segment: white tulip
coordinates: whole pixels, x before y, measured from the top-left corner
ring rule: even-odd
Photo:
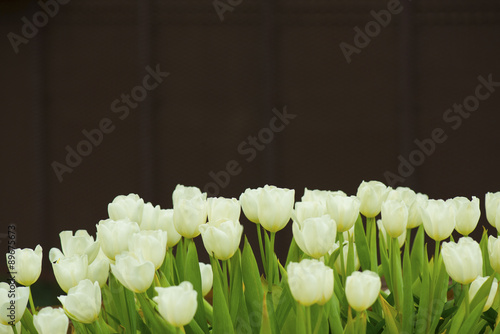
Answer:
[[[176,229],[178,233],[186,238],[192,239],[200,234],[199,230],[199,226],[206,223],[207,219],[207,209],[206,196],[199,195],[190,199],[180,198],[174,206],[174,212],[173,216],[175,229]]]
[[[80,282],[77,286],[71,288],[68,292],[67,296],[59,296],[58,298],[62,305],[66,313],[70,318],[83,323],[88,324],[95,322],[98,318],[101,308],[101,290],[97,281],[93,283],[90,280],[86,279]]]
[[[316,202],[320,202],[323,206],[327,207],[326,206],[327,201],[330,196],[336,196],[345,197],[347,196],[345,192],[338,190],[340,191],[318,190],[310,190],[306,188],[304,190],[304,194],[301,199],[302,202],[307,202],[311,201]]]
[[[469,290],[469,301],[472,301],[475,296],[483,284],[487,281],[488,277],[486,277],[478,276],[471,284]],[[482,312],[486,312],[492,305],[496,295],[498,288],[498,280],[494,277],[491,287],[487,300],[483,308]]]
[[[456,211],[456,224],[455,229],[461,234],[466,236],[473,232],[477,225],[481,214],[480,209],[480,205],[478,197],[473,196],[471,201],[464,197],[455,197],[453,201]]]
[[[71,288],[77,285],[81,281],[87,278],[88,272],[88,262],[87,255],[85,254],[83,255],[75,255],[67,257],[58,258],[50,257],[50,261],[52,262],[53,271],[56,279],[59,285],[64,292],[68,292]]]
[[[382,217],[382,222],[387,233],[393,238],[397,238],[401,235],[406,232],[406,230],[408,219],[408,209],[404,201],[387,200],[382,203],[381,209]]]
[[[292,224],[293,235],[298,246],[303,252],[314,258],[319,258],[327,253],[332,247],[335,241],[337,230],[335,221],[328,215],[324,215],[321,217],[313,218],[309,218],[300,223],[295,221]]]
[[[33,324],[39,334],[66,334],[68,330],[69,324],[69,319],[62,308],[45,307],[39,311],[38,314],[33,315]]]
[[[174,207],[178,204],[181,199],[185,199],[188,200],[193,198],[200,197],[204,200],[208,199],[207,198],[207,194],[206,193],[202,193],[200,189],[196,187],[192,186],[186,186],[178,184],[172,194],[173,205]]]
[[[152,230],[144,230],[137,233],[133,234],[131,239],[129,241],[129,251],[135,253],[139,253],[143,255],[144,260],[152,262],[155,266],[155,269],[159,269],[163,263],[165,257],[167,246],[167,232],[160,230],[150,231]]]
[[[113,274],[124,287],[136,293],[143,293],[150,287],[153,281],[155,273],[155,267],[153,263],[145,260],[140,253],[137,254],[129,252],[124,252],[116,256],[115,264],[111,263],[111,270]]]
[[[257,188],[258,189],[253,189],[247,188],[244,193],[241,194],[239,200],[243,211],[248,220],[252,222],[257,224],[259,223],[258,212],[258,198],[262,189],[261,187]]]
[[[203,296],[205,296],[209,293],[212,288],[213,282],[213,271],[211,265],[200,262],[199,264],[201,276],[202,284],[202,292]]]
[[[387,233],[384,227],[384,225],[381,219],[377,220],[377,225],[384,240],[387,248],[389,248],[389,241],[387,238]],[[405,229],[401,235],[397,237],[399,246],[401,248],[404,244],[406,240],[406,236],[407,230]]]
[[[93,282],[98,282],[100,287],[103,287],[106,283],[109,276],[110,266],[110,261],[108,257],[104,255],[101,249],[96,258],[88,267],[87,278]]]
[[[292,212],[292,218],[294,221],[301,222],[309,218],[315,218],[320,217],[326,214],[326,208],[321,202],[315,201],[309,201],[305,202],[295,202],[295,208]]]
[[[388,189],[382,182],[376,181],[369,181],[367,182],[363,181],[358,188],[357,195],[356,195],[360,200],[360,212],[366,217],[371,218],[376,217],[380,213],[383,200],[387,197]]]
[[[347,300],[350,306],[358,312],[366,311],[376,300],[380,292],[381,286],[381,281],[379,276],[374,272],[367,270],[362,272],[357,271],[353,272],[351,276],[347,277],[346,282],[345,289]]]
[[[202,224],[199,228],[201,233],[204,246],[209,254],[220,260],[226,260],[232,257],[238,248],[240,243],[243,230],[243,226],[237,221],[226,220],[224,221],[219,220],[217,223]]]
[[[38,244],[34,250],[28,248],[22,249],[15,249],[6,254],[8,268],[15,281],[25,286],[30,286],[36,282],[41,274],[42,264],[42,247]]]
[[[333,293],[334,286],[333,269],[326,266],[320,261],[312,259],[304,259],[298,263],[290,262],[287,267],[288,278],[288,282],[292,295],[296,301],[303,305],[308,306],[312,305],[316,303],[322,305],[329,301]]]
[[[355,196],[334,196],[330,195],[327,199],[327,212],[333,220],[334,219],[337,225],[337,232],[345,232],[353,227],[359,215],[359,209],[361,204],[359,199]]]
[[[348,252],[349,242],[344,240],[343,247],[344,267],[344,271],[342,271],[342,264],[341,260],[340,253],[335,261],[334,265],[337,272],[340,274],[346,270],[347,268]],[[355,243],[353,243],[354,266],[354,270],[358,270],[360,267],[360,263]],[[330,249],[329,253],[330,255],[334,253],[333,252],[339,248],[339,242],[338,242],[334,244],[334,246]]]
[[[420,208],[426,205],[428,200],[428,196],[424,194],[418,193],[415,198],[413,202],[409,205],[409,209],[407,229],[412,229],[417,227],[421,225],[422,224],[422,220]]]
[[[440,241],[448,238],[455,228],[456,212],[453,202],[440,200],[428,200],[426,204],[420,208],[421,215],[425,231],[430,237],[436,241]]]
[[[292,213],[294,202],[294,195],[295,191],[293,190],[266,185],[261,191],[258,198],[258,216],[260,224],[267,230],[271,232],[276,232],[284,228],[290,219]]]
[[[485,206],[487,219],[490,224],[494,227],[497,227],[497,222],[499,222],[500,220],[500,191],[498,192],[492,193],[490,192],[486,193],[485,198]]]
[[[13,327],[10,325],[4,325],[0,323],[0,334],[14,334]],[[20,321],[15,324],[16,329],[18,334],[21,334],[22,332],[22,325]]]
[[[137,223],[141,223],[142,213],[144,204],[144,200],[137,195],[132,193],[126,196],[122,195],[117,196],[108,206],[108,210],[109,218],[113,220],[129,220]]]
[[[20,321],[24,314],[27,305],[30,291],[28,287],[17,287],[13,281],[9,284],[1,281],[0,286],[0,323],[4,325],[13,325]]]
[[[457,243],[453,242],[445,242],[442,246],[442,255],[444,264],[449,275],[452,279],[461,284],[469,284],[482,274],[483,263],[482,258],[482,253],[479,244],[469,237],[461,237]]]
[[[197,303],[197,293],[190,282],[185,281],[176,286],[166,287],[168,288],[157,287],[155,289],[159,295],[152,299],[158,304],[158,311],[167,322],[176,327],[181,327],[190,323],[194,317],[198,306]]]
[[[499,239],[493,236],[489,236],[488,241],[488,247],[489,259],[491,267],[496,271],[494,272],[500,273],[500,243]]]
[[[182,236],[175,229],[173,217],[174,211],[173,209],[162,209],[158,205],[154,207],[150,202],[144,205],[143,215],[140,227],[141,230],[162,230],[167,232],[167,247],[170,248],[174,247],[180,240]]]
[[[118,220],[116,221],[108,219],[106,220],[101,220],[97,225],[97,236],[100,242],[100,245],[103,252],[111,261],[115,260],[116,255],[128,250],[128,241],[132,238],[133,234],[138,233],[140,229],[138,224],[129,220]]]
[[[207,198],[208,216],[208,222],[216,222],[220,220],[224,220],[239,221],[240,214],[241,210],[239,201],[235,198],[227,198],[220,197],[216,198]]]
[[[64,256],[68,256],[79,255],[87,254],[89,265],[95,259],[100,249],[100,245],[98,241],[94,241],[94,238],[85,230],[77,230],[74,236],[72,231],[63,231],[59,234],[60,238],[62,251]]]

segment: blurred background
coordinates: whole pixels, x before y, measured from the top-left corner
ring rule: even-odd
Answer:
[[[341,190],[352,196],[362,180],[378,180],[394,187],[406,186],[435,198],[479,196],[483,212],[480,223],[492,232],[484,213],[484,193],[500,190],[499,156],[500,84],[500,1],[369,0],[365,1],[243,0],[191,0],[187,1],[127,0],[82,0],[14,1],[0,0],[0,73],[2,121],[1,208],[1,248],[7,252],[6,236],[8,224],[16,224],[16,247],[43,247],[45,260],[36,298],[47,286],[58,290],[47,258],[50,247],[60,247],[59,231],[85,229],[94,235],[98,221],[107,218],[107,205],[116,195],[134,193],[165,209],[172,206],[171,193],[177,184],[197,186],[212,196],[237,197],[246,189],[270,184],[295,189],[299,201],[305,188]],[[278,254],[286,253],[292,234],[290,225],[277,235]],[[255,247],[255,228],[242,216],[245,232]],[[1,260],[0,275],[7,276],[5,261]],[[199,253],[207,260],[199,237]]]

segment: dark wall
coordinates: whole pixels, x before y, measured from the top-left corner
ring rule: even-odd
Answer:
[[[220,17],[211,1],[155,1],[149,0],[65,1],[45,24],[41,5],[33,1],[0,1],[0,42],[2,130],[1,198],[2,234],[9,224],[17,224],[18,247],[33,247],[40,242],[46,255],[51,247],[59,245],[58,233],[63,230],[84,228],[95,234],[95,224],[107,216],[107,204],[118,194],[138,193],[146,200],[167,208],[171,206],[171,192],[178,183],[204,188],[218,173],[223,187],[209,189],[214,196],[237,197],[245,188],[273,184],[296,189],[297,201],[302,195],[304,187],[345,191],[353,195],[362,180],[377,179],[394,186],[407,185],[434,198],[447,198],[459,195],[484,197],[484,192],[500,190],[499,155],[500,85],[478,89],[484,101],[474,97],[482,78],[500,82],[500,3],[489,1],[402,1],[398,7],[395,1],[230,1],[233,5]],[[67,148],[76,149],[85,136],[83,130],[91,132],[100,126],[108,131],[87,156],[67,167]],[[146,92],[142,87],[149,68],[169,73],[156,88]],[[278,247],[286,248],[292,233],[289,227],[278,238]],[[453,113],[446,110],[467,102],[472,112]],[[127,107],[121,95],[133,93],[141,100]],[[290,115],[285,126],[272,118],[285,110]],[[35,33],[26,26],[35,16],[40,26]],[[245,221],[245,231],[254,236],[254,226]],[[368,30],[372,37],[360,35],[355,29]],[[48,280],[53,278],[47,265],[43,273]],[[229,163],[234,175],[222,173]],[[62,172],[59,179],[54,169],[54,162]],[[414,142],[424,142],[426,153]],[[91,150],[80,144],[82,153]],[[387,26],[375,22],[375,15]],[[486,225],[484,211],[480,222]],[[253,148],[252,137],[259,138]]]

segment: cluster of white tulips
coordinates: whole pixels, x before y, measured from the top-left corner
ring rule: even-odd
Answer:
[[[238,198],[209,198],[197,188],[178,185],[173,193],[173,209],[164,209],[145,202],[138,195],[118,196],[108,206],[109,218],[98,222],[95,238],[85,230],[60,232],[61,249],[50,249],[49,258],[58,284],[66,294],[58,297],[62,306],[36,308],[30,288],[40,277],[43,252],[39,244],[35,249],[16,249],[5,255],[12,280],[0,284],[0,333],[60,334],[69,332],[98,334],[117,333],[343,333],[498,333],[500,300],[497,277],[500,273],[500,241],[485,230],[479,243],[467,236],[477,227],[481,213],[479,199],[461,197],[445,200],[433,200],[408,188],[393,189],[377,181],[361,182],[355,197],[341,191],[305,190],[300,202],[295,202],[295,191],[271,186],[247,190]],[[285,228],[291,219],[293,235],[286,260],[280,261],[275,253],[276,233]],[[241,211],[257,229],[260,270],[253,250],[246,237],[240,250],[244,226],[240,222]],[[486,219],[495,227],[500,226],[500,193],[485,194]],[[200,263],[194,239],[200,235],[211,264]],[[425,234],[435,241],[434,254],[428,254]],[[452,233],[456,230],[461,237],[455,242]]]

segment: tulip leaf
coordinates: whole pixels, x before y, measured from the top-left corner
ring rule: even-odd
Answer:
[[[30,332],[34,334],[38,333],[33,324],[33,316],[30,311],[26,308],[24,313],[20,321],[21,321],[21,325]]]
[[[296,306],[295,300],[294,300],[288,285],[288,278],[287,273],[280,263],[279,265],[282,277],[281,285],[282,291],[278,303],[276,313],[276,320],[279,328],[282,332],[289,316],[291,308]]]
[[[403,280],[401,266],[401,257],[398,239],[387,236],[392,249],[390,258],[391,262],[391,269],[392,283],[393,289],[394,299],[396,307],[398,313],[402,312],[403,304]]]
[[[222,270],[220,266],[219,261],[211,256],[210,256],[213,273],[213,333],[232,333],[234,330],[224,292],[222,274],[223,276]]]
[[[112,295],[114,303],[117,309],[117,314],[120,320],[120,324],[124,327],[127,334],[131,333],[135,334],[137,326],[136,319],[136,308],[135,304],[134,293],[123,286],[114,276],[110,271],[109,278],[110,291]]]
[[[370,253],[364,229],[362,220],[361,215],[358,215],[358,218],[355,223],[354,230],[354,238],[356,241],[356,248],[360,263],[363,270],[370,270],[371,268],[370,257]]]
[[[465,300],[462,300],[462,302],[459,307],[457,311],[453,317],[451,321],[451,327],[448,333],[451,334],[457,334],[464,320],[466,309]]]
[[[341,333],[343,332],[343,328],[342,323],[340,316],[340,309],[339,302],[335,293],[334,293],[331,298],[325,305],[325,310],[327,315],[331,333]]]
[[[251,247],[246,237],[242,255],[242,275],[245,288],[244,292],[246,305],[249,313],[250,323],[253,333],[259,333],[262,319],[263,307],[263,289],[257,264]]]
[[[144,319],[146,324],[150,329],[152,333],[175,333],[175,329],[172,325],[168,324],[158,312],[155,308],[155,303],[148,298],[146,293],[138,293],[134,296],[136,296],[141,306],[143,313]]]
[[[401,333],[401,328],[399,323],[396,319],[397,315],[397,311],[380,295],[379,296],[379,300],[381,304],[388,332],[392,334]]]
[[[240,307],[240,304],[243,300],[243,288],[241,268],[241,253],[239,249],[238,249],[231,259],[230,283],[229,304],[229,309],[233,325],[237,326],[238,315]]]
[[[489,258],[488,241],[488,236],[487,231],[483,226],[483,233],[482,238],[480,242],[480,246],[482,254],[483,262],[483,274],[482,274],[484,277],[493,275],[494,274],[494,270],[491,266]]]
[[[384,238],[381,233],[383,232],[379,231],[379,238],[380,240],[379,245],[381,262],[382,272],[389,290],[392,292],[393,290],[393,283],[391,273],[391,265],[389,260],[389,256],[387,250],[387,246]]]
[[[113,300],[112,294],[108,285],[104,285],[101,289],[102,297],[104,308],[104,314],[107,319],[107,323],[112,326],[115,330],[119,328],[120,324],[117,308]]]
[[[432,302],[429,306],[432,314],[432,319],[430,329],[433,332],[435,332],[441,317],[447,298],[448,284],[449,280],[449,276],[444,265],[442,256],[438,256],[438,260],[436,261],[434,270],[436,274],[433,276],[437,279],[432,283],[433,297]]]
[[[201,276],[198,258],[197,250],[194,241],[190,240],[186,240],[187,252],[186,261],[184,265],[184,279],[192,283],[194,289],[197,293],[197,304],[198,306],[194,318],[198,325],[203,331],[204,333],[208,333],[208,329],[206,320],[204,312],[202,287]]]
[[[184,281],[184,270],[185,260],[186,254],[184,244],[184,237],[182,237],[176,247],[176,252],[175,256],[177,273],[177,277],[179,281],[177,284],[178,284],[183,281]]]
[[[426,261],[423,265],[423,271],[421,277],[422,283],[420,291],[419,306],[416,321],[416,333],[426,333],[428,328],[430,312],[429,306],[430,292],[430,281],[429,266]],[[426,259],[427,257],[427,251],[425,246],[424,250]]]
[[[291,241],[285,264],[285,268],[287,267],[290,262],[299,262],[301,253],[300,249],[296,243],[294,237],[292,237],[292,241]]]
[[[402,321],[403,333],[413,333],[414,309],[414,302],[412,288],[412,270],[410,257],[409,244],[405,244],[403,259],[403,298]],[[411,233],[408,230],[407,233]]]
[[[424,261],[424,251],[425,231],[423,225],[420,225],[415,236],[411,250],[411,254],[410,256],[411,260],[412,274],[412,281],[415,282],[418,278],[421,272],[423,272]],[[409,233],[410,231],[406,232]]]

